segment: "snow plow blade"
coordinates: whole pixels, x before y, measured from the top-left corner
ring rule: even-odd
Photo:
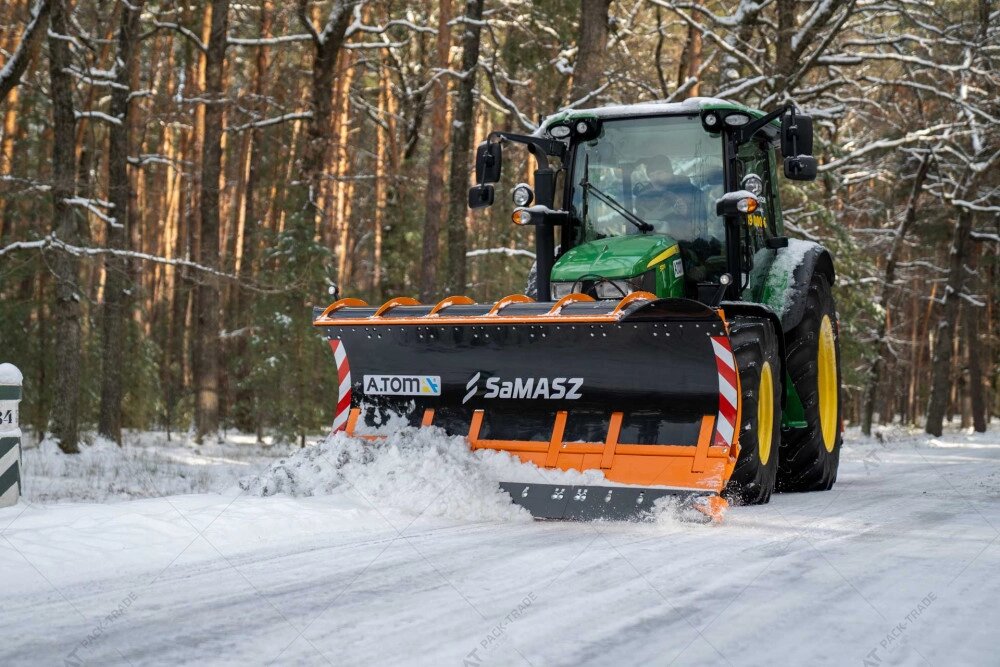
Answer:
[[[499,487],[509,495],[514,503],[526,509],[534,518],[558,520],[615,520],[619,521],[638,520],[648,516],[658,500],[665,499],[675,502],[679,508],[688,508],[696,510],[708,520],[721,521],[727,505],[723,499],[715,494],[658,488],[650,488],[623,486],[602,486],[538,484],[519,482],[500,482]]]
[[[724,312],[687,299],[661,299],[640,291],[617,301],[600,301],[575,293],[555,303],[537,303],[519,294],[482,306],[465,297],[450,297],[431,307],[402,297],[376,307],[348,298],[315,312],[314,325],[323,330],[333,349],[338,375],[334,431],[375,439],[387,423],[440,427],[450,435],[466,436],[472,449],[503,450],[542,469],[599,470],[608,481],[625,486],[500,483],[514,501],[541,519],[626,519],[641,516],[661,497],[679,496],[707,516],[719,520],[726,504],[721,495],[738,457],[739,390]]]

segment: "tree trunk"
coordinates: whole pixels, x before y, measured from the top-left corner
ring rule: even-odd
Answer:
[[[702,36],[700,30],[689,24],[687,31],[687,36],[678,69],[677,87],[681,88],[689,78],[696,77],[701,66],[702,60]],[[700,91],[700,82],[696,82],[688,91],[688,97],[698,96]]]
[[[243,231],[240,241],[238,274],[246,281],[252,278],[255,266],[257,245],[260,239],[261,217],[255,194],[259,178],[259,160],[262,131],[256,127],[249,134],[248,159],[243,216]],[[237,355],[234,416],[237,428],[245,432],[259,432],[261,423],[260,413],[257,407],[257,394],[250,382],[253,361],[249,356],[248,344],[250,336],[249,332],[238,337],[233,352]],[[240,286],[236,286],[233,328],[252,326],[251,295]],[[253,90],[257,100],[263,99],[265,92],[264,84],[270,67],[269,50],[265,45],[257,49]],[[272,0],[265,0],[261,9],[261,38],[271,37],[274,13]],[[262,112],[264,105],[258,101]]]
[[[72,63],[69,43],[63,36],[67,35],[67,15],[66,0],[53,0],[51,8],[49,43],[49,72],[53,114],[52,162],[53,231],[60,240],[73,244],[78,240],[84,222],[78,208],[67,203],[76,193],[75,137],[76,133],[73,94],[74,80],[66,71]],[[58,342],[55,353],[54,404],[57,408],[52,415],[52,428],[62,450],[67,453],[78,453],[81,355],[81,316],[78,260],[67,252],[55,252],[51,260],[55,282],[55,337]]]
[[[882,368],[890,352],[886,339],[888,327],[888,305],[895,281],[897,264],[907,235],[915,222],[918,201],[929,170],[931,156],[928,152],[921,162],[914,179],[904,216],[896,230],[891,247],[886,259],[881,296],[879,303],[883,310],[877,329],[877,354],[869,370],[862,407],[861,430],[866,435],[870,435],[875,403],[881,378]]]
[[[777,39],[775,43],[775,59],[774,63],[775,73],[772,84],[772,94],[777,95],[786,90],[787,82],[787,77],[798,63],[794,61],[792,50],[792,39],[795,33],[797,4],[797,0],[777,0],[776,4],[777,20]]]
[[[206,56],[205,117],[202,157],[200,211],[200,234],[197,261],[204,266],[219,268],[220,182],[222,165],[223,73],[227,34],[229,0],[213,0],[211,7],[211,28]],[[200,445],[207,435],[217,433],[219,426],[219,362],[220,298],[218,278],[208,273],[199,277],[197,292],[195,387],[196,385],[196,440]]]
[[[448,235],[448,273],[447,284],[452,295],[465,293],[467,279],[467,230],[466,226],[469,177],[472,170],[471,145],[473,136],[475,117],[474,96],[480,47],[483,0],[466,0],[465,15],[469,22],[463,24],[463,45],[462,68],[465,77],[459,82],[453,120],[449,182]]]
[[[329,153],[333,107],[332,95],[336,76],[337,59],[345,38],[345,33],[352,16],[353,1],[347,0],[335,0],[329,17],[321,32],[317,32],[310,17],[307,0],[298,0],[298,14],[299,22],[313,35],[314,55],[310,96],[310,110],[312,117],[308,125],[308,130],[302,165],[303,176],[308,185],[308,203],[313,232],[317,230],[322,218],[322,211],[317,204],[321,190],[323,172]]]
[[[383,255],[383,230],[385,213],[388,205],[388,197],[387,166],[390,160],[387,155],[389,143],[389,130],[381,124],[376,124],[375,180],[374,184],[373,245],[371,278],[369,292],[377,302],[382,295]],[[379,69],[380,87],[378,98],[379,117],[386,117],[389,107],[389,76],[384,63]]]
[[[573,76],[573,83],[570,102],[577,102],[598,88],[602,81],[607,60],[606,53],[608,38],[609,11],[611,0],[581,0],[580,28],[577,43],[577,56]]]
[[[3,114],[2,139],[0,139],[0,177],[13,175],[14,170],[14,155],[15,139],[23,138],[23,125],[18,122],[19,100],[18,88],[14,88],[7,99]],[[4,243],[5,236],[15,234],[16,207],[13,201],[7,197],[0,197],[0,244]]]
[[[986,431],[987,427],[982,368],[982,350],[983,344],[980,338],[980,317],[985,308],[967,302],[963,309],[968,367],[968,377],[967,394],[969,401],[969,411],[974,430],[981,433]],[[978,263],[975,250],[970,256],[970,268],[974,270]]]
[[[942,436],[944,416],[949,406],[954,335],[957,319],[960,298],[959,294],[963,288],[963,275],[972,220],[971,212],[965,208],[959,208],[958,217],[950,250],[950,257],[947,281],[940,307],[931,371],[932,377],[925,430],[929,435]]]
[[[446,77],[439,77],[434,84],[431,114],[431,134],[429,150],[422,243],[422,259],[420,269],[420,299],[426,302],[432,298],[437,289],[437,270],[439,259],[441,222],[445,212],[444,174],[448,140],[447,114],[448,108],[448,85]],[[436,64],[439,69],[449,68],[451,0],[441,0],[439,7],[438,31],[436,43]]]
[[[0,71],[0,103],[4,102],[11,91],[18,85],[23,74],[27,68],[36,46],[46,32],[46,27],[49,11],[49,0],[37,0],[32,6],[28,22],[25,27],[24,31],[13,52],[9,55]]]
[[[132,71],[135,65],[134,50],[144,0],[134,0],[122,6],[116,58],[116,86],[112,89],[109,109],[110,115],[120,120],[121,124],[111,124],[108,133],[108,188],[114,224],[107,224],[107,247],[112,248],[128,248],[130,235],[129,222],[131,191],[128,170],[130,143],[129,131],[131,126],[129,118]],[[102,368],[98,433],[121,444],[122,409],[126,338],[133,287],[131,277],[131,261],[109,255],[105,262],[105,277],[101,348]]]

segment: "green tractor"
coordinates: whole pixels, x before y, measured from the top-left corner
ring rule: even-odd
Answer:
[[[543,469],[600,471],[606,483],[549,484],[501,482],[514,501],[541,518],[621,518],[643,513],[662,496],[684,496],[705,514],[717,519],[727,502],[766,503],[774,491],[825,491],[835,483],[841,442],[838,321],[831,288],[835,278],[832,257],[821,245],[784,237],[778,184],[779,154],[784,178],[806,182],[816,178],[811,119],[789,105],[767,113],[718,99],[693,98],[681,103],[653,103],[561,112],[546,119],[532,136],[495,131],[478,148],[469,205],[475,209],[492,205],[501,175],[504,144],[524,144],[537,162],[533,187],[522,183],[513,188],[514,224],[535,227],[536,258],[526,295],[512,295],[488,305],[455,295],[430,306],[402,296],[378,307],[345,298],[316,313],[316,326],[324,327],[338,361],[340,385],[336,427],[354,433],[377,428],[390,410],[413,423],[467,436],[472,448],[506,451]]]

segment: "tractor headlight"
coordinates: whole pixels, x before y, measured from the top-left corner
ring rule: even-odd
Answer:
[[[550,282],[550,290],[552,298],[556,300],[560,299],[572,293],[574,284],[573,282]],[[577,283],[578,287],[579,283]]]
[[[512,193],[512,199],[515,206],[524,207],[531,205],[534,196],[531,187],[525,183],[520,183],[514,187]]]
[[[655,292],[655,272],[651,270],[639,275],[624,279],[602,280],[596,282],[593,289],[593,294],[599,299],[620,299],[634,292],[640,291]]]
[[[552,298],[557,300],[572,293],[580,293],[588,295],[600,300],[617,300],[637,291],[655,292],[655,272],[651,270],[637,276],[623,279],[605,279],[598,276],[587,276],[580,280],[552,282],[550,288]]]
[[[622,298],[635,290],[630,280],[602,280],[595,285],[595,290],[596,298],[601,299],[618,299]]]
[[[571,133],[571,128],[567,125],[556,125],[549,128],[548,131],[551,136],[558,139],[562,139],[568,137]]]

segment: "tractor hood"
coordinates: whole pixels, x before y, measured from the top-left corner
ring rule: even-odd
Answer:
[[[640,275],[663,261],[677,245],[676,241],[670,237],[660,234],[633,234],[624,236],[606,238],[588,242],[572,248],[562,255],[554,265],[551,275],[552,281],[574,281],[589,277],[598,276],[611,279],[629,278]]]

